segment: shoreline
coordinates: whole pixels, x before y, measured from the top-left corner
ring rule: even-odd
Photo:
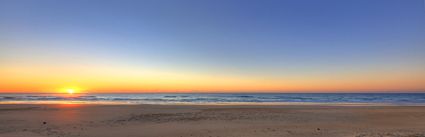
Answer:
[[[270,106],[268,105],[275,106],[330,106],[425,106],[425,103],[355,103],[347,102],[349,103],[343,102],[331,102],[327,103],[323,102],[317,103],[319,102],[173,102],[151,103],[135,103],[131,102],[111,101],[0,101],[0,105],[57,105],[69,104],[88,105],[178,105],[209,106],[209,105],[214,106],[214,105],[221,106],[223,105],[226,106]]]

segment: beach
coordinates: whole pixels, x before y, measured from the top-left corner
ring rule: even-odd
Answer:
[[[0,104],[0,137],[120,137],[425,137],[425,106],[368,105],[326,105],[320,104],[294,105],[228,105],[170,105],[123,105],[67,104]]]

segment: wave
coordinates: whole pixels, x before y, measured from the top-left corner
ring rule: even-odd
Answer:
[[[300,102],[323,103],[425,103],[425,93],[419,93],[413,94],[409,93],[391,94],[362,93],[356,94],[337,94],[333,93],[327,94],[320,94],[89,94],[73,96],[67,96],[51,94],[0,94],[0,102],[11,101],[90,101],[114,101],[119,102],[142,103],[166,103],[170,102],[177,103],[179,102],[184,103],[190,102],[197,103],[202,103],[215,102],[213,103],[226,102]]]

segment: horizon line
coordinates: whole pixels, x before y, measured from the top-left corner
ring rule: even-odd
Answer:
[[[387,93],[391,94],[406,93],[406,94],[413,93],[425,93],[425,91],[404,91],[406,92],[400,91],[332,91],[309,92],[307,91],[299,92],[291,91],[275,91],[277,92],[271,91],[266,92],[264,91],[260,91],[252,92],[248,91],[234,92],[219,91],[209,92],[199,91],[201,92],[163,92],[165,91],[157,92],[125,92],[117,91],[115,92],[87,92],[73,93],[76,94],[362,94]],[[53,92],[1,92],[0,90],[0,94],[67,94],[69,93]]]

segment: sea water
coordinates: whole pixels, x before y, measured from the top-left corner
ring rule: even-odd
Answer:
[[[0,94],[0,103],[4,104],[9,103],[24,103],[28,104],[51,103],[106,103],[129,104],[161,104],[184,103],[200,104],[215,103],[219,104],[230,103],[372,103],[395,104],[425,104],[425,93],[220,93],[208,94],[204,93],[192,94],[187,94],[180,93],[176,94],[76,94],[72,95],[60,94]]]

